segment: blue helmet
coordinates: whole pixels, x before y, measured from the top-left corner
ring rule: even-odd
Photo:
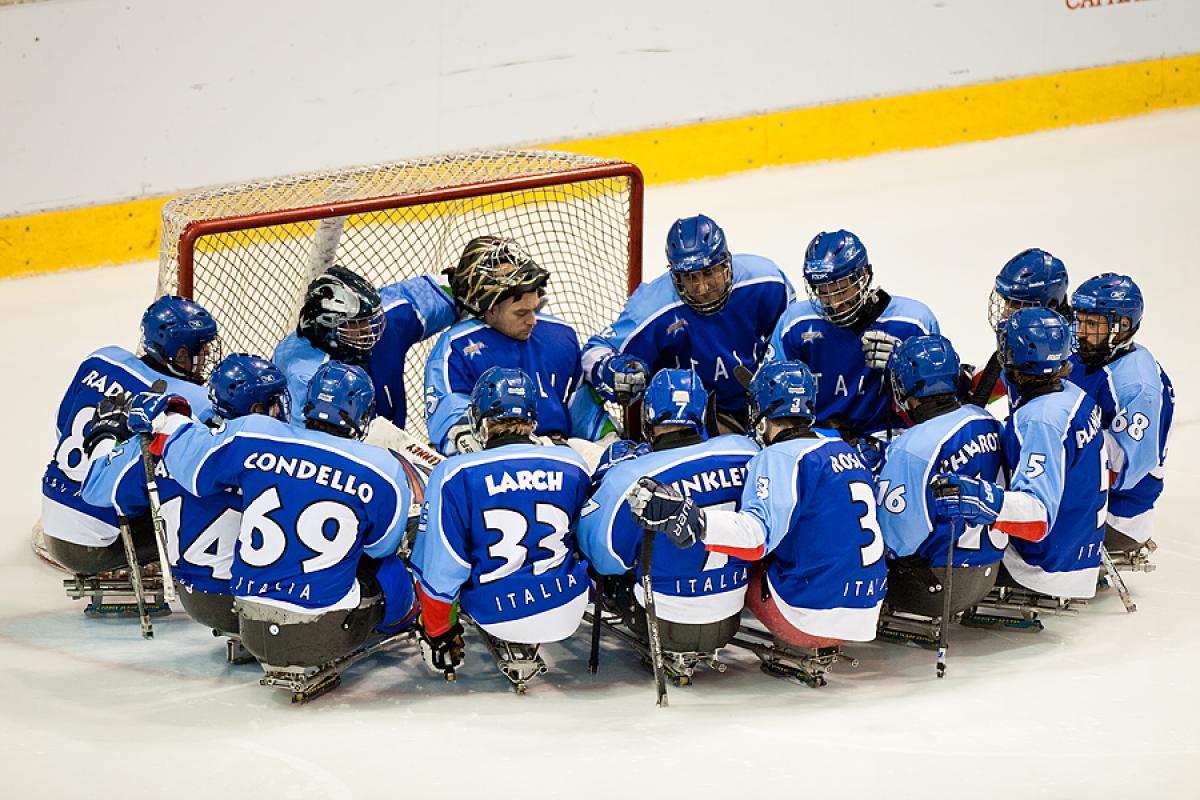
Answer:
[[[222,418],[230,420],[253,413],[256,406],[262,408],[259,412],[286,421],[290,413],[290,400],[285,375],[270,360],[244,353],[228,355],[215,369],[209,379],[209,397],[215,411]]]
[[[1144,312],[1144,300],[1140,289],[1131,277],[1114,273],[1104,273],[1086,281],[1078,287],[1071,297],[1073,311],[1106,316],[1110,324],[1110,329],[1118,328],[1122,320],[1127,317],[1130,321],[1130,330],[1135,331],[1139,328]]]
[[[1034,247],[1021,252],[1007,262],[996,277],[993,291],[989,299],[989,320],[994,330],[998,331],[1003,320],[1012,309],[1023,307],[1040,307],[1064,310],[1067,306],[1068,278],[1066,269],[1062,261],[1048,252]]]
[[[1079,314],[1102,315],[1107,321],[1107,335],[1103,341],[1092,343],[1086,335],[1078,338],[1080,357],[1087,366],[1098,366],[1108,362],[1116,352],[1128,346],[1139,327],[1144,313],[1144,300],[1140,289],[1130,277],[1114,273],[1105,273],[1087,280],[1072,293],[1071,302],[1078,334]],[[1129,324],[1128,328],[1122,328],[1122,322],[1127,319]]]
[[[370,378],[362,367],[329,360],[317,369],[309,384],[303,414],[306,420],[325,422],[343,430],[351,437],[361,439],[365,437],[370,423],[375,415],[375,391]]]
[[[217,324],[207,310],[192,300],[177,296],[163,296],[152,303],[142,315],[142,334],[145,351],[161,364],[171,374],[197,384],[202,383],[206,370],[217,357],[213,351],[217,335]]]
[[[689,425],[698,433],[704,433],[704,415],[708,400],[708,394],[695,370],[663,369],[653,376],[645,391],[642,408],[643,427],[648,437],[655,425]]]
[[[666,252],[669,268],[677,293],[690,307],[703,314],[715,313],[725,305],[732,291],[732,258],[727,245],[724,232],[716,222],[703,214],[693,217],[678,219],[671,227],[667,235]],[[720,270],[720,274],[711,277],[722,282],[699,296],[694,295],[695,282],[701,277],[694,274],[711,268]],[[684,277],[693,274],[691,280]]]
[[[470,397],[469,417],[479,439],[486,442],[482,429],[483,421],[491,419],[508,419],[536,421],[538,393],[534,381],[522,370],[514,368],[491,367],[478,377]]]
[[[939,335],[912,336],[901,342],[892,353],[888,366],[891,378],[893,393],[899,406],[910,397],[920,398],[956,393],[960,364],[960,359],[948,339]]]
[[[1049,376],[1057,374],[1066,364],[1074,349],[1074,343],[1071,327],[1064,317],[1053,310],[1039,307],[1017,309],[1011,313],[1001,329],[999,336],[999,346],[1006,368],[1009,372],[1027,376]]]
[[[600,481],[607,472],[618,463],[636,458],[651,453],[649,445],[643,442],[635,442],[631,440],[619,440],[614,442],[605,449],[593,473],[592,477],[594,482]]]
[[[763,419],[798,418],[811,422],[815,417],[816,382],[807,365],[799,361],[782,361],[763,364],[754,375],[748,387],[751,404],[751,425],[756,428]]]
[[[872,270],[866,248],[855,234],[844,229],[831,233],[823,232],[814,237],[806,250],[803,271],[807,292],[817,313],[828,321],[841,326],[851,325],[871,298]]]

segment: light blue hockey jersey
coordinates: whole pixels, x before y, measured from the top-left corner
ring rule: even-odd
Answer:
[[[317,431],[297,428],[263,415],[250,415],[232,421],[216,432],[196,424],[185,425],[169,437],[163,456],[168,471],[189,494],[205,497],[240,488],[242,518],[231,578],[232,594],[312,610],[328,608],[346,600],[358,588],[355,575],[361,555],[382,559],[395,553],[404,532],[412,496],[400,462],[386,450]]]
[[[1021,584],[1048,595],[1085,598],[1094,596],[1106,515],[1108,474],[1101,433],[1101,409],[1078,387],[1068,382],[1061,391],[1040,395],[1019,404],[1005,423],[1002,444],[1009,484],[995,528],[1011,536],[1003,563]],[[1044,517],[1013,513],[1021,508],[1016,492],[1034,496],[1044,510]]]
[[[878,318],[865,327],[842,327],[822,319],[809,299],[800,300],[789,305],[772,334],[767,361],[800,360],[811,369],[817,384],[816,411],[818,419],[824,421],[838,417],[857,432],[872,434],[891,429],[902,429],[905,425],[894,411],[886,371],[867,368],[861,341],[862,334],[867,330],[879,330],[901,340],[914,336],[940,333],[938,322],[930,309],[921,302],[903,297],[891,297]]]
[[[758,452],[758,447],[745,436],[726,435],[688,446],[655,452],[616,464],[604,476],[592,498],[585,505],[578,527],[579,547],[597,572],[604,575],[622,575],[637,565],[640,577],[641,565],[637,564],[644,530],[632,518],[626,496],[641,476],[649,476],[672,486],[704,508],[737,509],[745,486],[746,465]],[[656,536],[651,567],[652,583],[658,616],[676,622],[697,624],[717,622],[739,612],[743,605],[749,569],[747,561],[721,552],[709,552],[700,541],[685,549],[678,549],[661,533]]]
[[[463,610],[483,625],[522,619],[563,606],[588,590],[585,565],[575,557],[574,527],[590,486],[590,474],[582,458],[569,448],[516,443],[452,457],[435,467],[426,488],[426,498],[410,563],[425,595],[448,604],[459,598]]]
[[[924,421],[901,433],[888,447],[878,482],[879,520],[885,543],[892,554],[902,557],[916,554],[932,566],[944,567],[950,540],[950,522],[936,520],[930,482],[937,473],[952,473],[979,478],[995,483],[1000,477],[1004,465],[1001,450],[1001,424],[993,417],[974,406],[963,407]],[[972,525],[960,530],[954,548],[954,567],[973,567],[994,564],[1001,559],[1009,537],[987,526]]]
[[[205,497],[195,497],[189,494],[171,477],[160,459],[156,459],[156,482],[173,576],[183,584],[199,591],[217,594],[228,594],[235,547],[240,529],[242,499],[238,490],[230,487]],[[135,439],[115,447],[107,456],[94,461],[83,485],[82,494],[85,501],[97,506],[112,508],[119,516],[136,517],[148,511],[149,501],[140,446]]]
[[[1075,354],[1071,359],[1072,370],[1068,379],[1086,392],[1100,406],[1103,428],[1119,450],[1119,455],[1111,451],[1110,467],[1117,473],[1109,494],[1109,514],[1128,520],[1151,510],[1163,488],[1162,475],[1175,405],[1173,384],[1147,348],[1135,344],[1131,350],[1108,364],[1090,371]]]
[[[873,608],[884,599],[887,581],[883,540],[877,519],[874,478],[855,452],[838,437],[822,432],[818,437],[793,439],[772,444],[751,460],[741,503],[742,512],[755,518],[766,532],[767,574],[773,591],[789,606],[808,609]]]
[[[585,375],[599,359],[613,352],[636,356],[649,364],[652,374],[663,368],[695,369],[707,389],[714,394],[717,409],[739,411],[747,409],[747,393],[733,375],[734,368],[742,363],[753,373],[762,361],[767,341],[785,307],[796,295],[788,279],[771,259],[741,253],[732,257],[733,289],[725,307],[712,314],[700,314],[681,300],[668,272],[640,286],[628,300],[617,320],[608,328],[586,341],[583,359]]]
[[[211,417],[212,411],[206,387],[160,373],[123,348],[112,346],[96,350],[81,363],[58,408],[55,423],[55,450],[42,478],[43,510],[42,525],[47,534],[62,540],[88,546],[106,546],[114,542],[119,534],[116,511],[109,507],[97,507],[86,502],[81,495],[81,487],[90,463],[83,450],[84,435],[101,397],[149,391],[152,384],[159,379],[167,382],[166,393],[179,395],[187,399],[194,415],[203,420]]]
[[[430,439],[442,453],[450,452],[449,429],[466,417],[470,394],[481,374],[493,366],[522,369],[539,387],[536,434],[574,436],[590,440],[598,439],[611,429],[611,422],[590,390],[581,387],[580,353],[577,334],[569,324],[549,314],[539,313],[530,338],[524,341],[513,339],[476,319],[461,321],[444,333],[434,346],[427,363],[425,377],[426,422]]]
[[[413,345],[450,327],[456,319],[454,300],[429,276],[421,276],[383,287],[379,291],[386,320],[384,333],[373,349],[364,367],[372,379],[376,394],[376,413],[401,428],[405,427],[407,416],[407,399],[405,393],[404,374],[406,355]],[[291,402],[291,422],[300,427],[304,422],[303,411],[309,383],[318,368],[331,357],[294,331],[276,346],[272,360],[286,374]]]

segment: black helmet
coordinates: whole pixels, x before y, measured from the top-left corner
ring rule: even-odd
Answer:
[[[334,265],[311,282],[306,292],[297,330],[317,347],[336,359],[353,363],[364,361],[382,335],[386,322],[379,293],[367,280],[351,270]]]

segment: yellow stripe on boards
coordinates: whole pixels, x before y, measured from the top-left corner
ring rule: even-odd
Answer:
[[[158,257],[161,208],[168,198],[151,198],[122,203],[43,213],[21,217],[0,218],[0,278],[23,274],[151,260]]]
[[[553,144],[547,148],[632,161],[642,169],[648,183],[669,183],[728,174],[760,167],[852,158],[891,151],[939,146],[1112,120],[1150,111],[1200,104],[1200,54],[860,101]],[[147,260],[158,257],[159,214],[166,197],[0,219],[0,277],[29,273]]]
[[[667,183],[717,176],[760,167],[852,158],[891,151],[939,146],[1116,119],[1155,110],[1200,104],[1200,54],[1170,59],[1099,68],[760,115],[559,144],[552,148],[598,156],[623,158],[641,166],[648,183]]]

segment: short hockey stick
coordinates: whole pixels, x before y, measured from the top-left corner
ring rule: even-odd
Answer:
[[[140,622],[142,638],[147,639],[153,638],[153,628],[146,605],[144,585],[142,581],[141,568],[133,542],[129,520],[121,515],[118,519],[121,539],[130,571],[130,578],[137,607]]]
[[[656,688],[656,699],[658,707],[667,707],[668,703],[662,647],[654,601],[651,574],[651,564],[656,531],[644,530],[640,553],[641,584],[643,589],[649,647]]]
[[[152,434],[140,434],[139,440],[149,502],[149,510],[154,530],[163,582],[164,597],[168,602],[176,600],[176,593],[167,545],[165,523],[161,515],[159,494],[155,472],[154,457],[150,450]],[[167,385],[164,380],[158,379],[151,386],[151,392],[162,393],[166,391]]]
[[[936,674],[939,679],[944,677],[946,669],[946,654],[948,647],[948,630],[951,620],[951,601],[953,576],[953,552],[958,533],[959,521],[958,517],[952,517],[950,523],[950,535],[947,554],[945,575],[942,582],[943,600],[943,613],[938,636]]]

